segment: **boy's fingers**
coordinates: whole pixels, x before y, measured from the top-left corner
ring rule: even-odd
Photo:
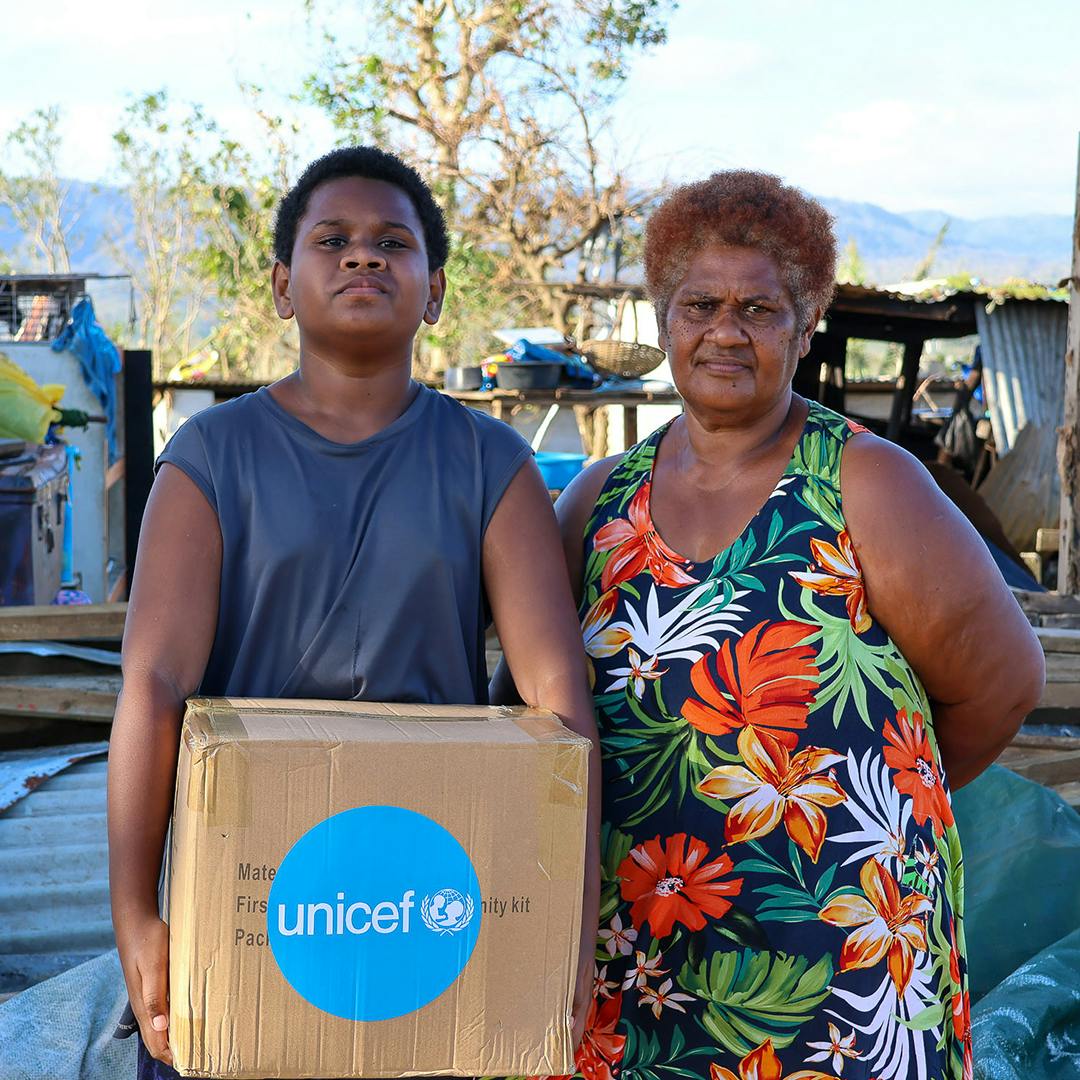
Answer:
[[[166,985],[166,970],[164,966],[155,965],[143,973],[142,998],[144,1016],[140,1018],[142,1022],[144,1043],[152,1055],[159,1060],[168,1062],[170,1058],[167,1030],[168,1026],[168,1011]]]

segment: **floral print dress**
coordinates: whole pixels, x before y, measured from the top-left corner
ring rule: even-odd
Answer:
[[[664,428],[625,453],[601,491],[584,538],[586,562],[581,618],[592,674],[604,765],[602,897],[594,999],[577,1062],[584,1080],[800,1080],[957,1080],[971,1076],[971,1047],[963,929],[962,857],[925,691],[900,652],[867,610],[860,568],[845,525],[839,481],[843,446],[861,428],[811,402],[805,426],[783,478],[741,535],[714,559],[695,564],[668,547],[652,525],[649,501],[653,464]]]

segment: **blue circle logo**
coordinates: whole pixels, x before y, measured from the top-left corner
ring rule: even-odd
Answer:
[[[307,1001],[331,1015],[358,1021],[386,1020],[416,1011],[443,993],[459,976],[470,959],[479,934],[481,919],[479,882],[467,852],[445,828],[419,813],[392,806],[370,806],[345,811],[322,821],[297,840],[278,868],[270,891],[267,912],[267,931],[272,953],[286,981]]]

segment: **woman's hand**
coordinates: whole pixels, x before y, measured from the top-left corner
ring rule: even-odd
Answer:
[[[130,1002],[139,1026],[143,1043],[154,1058],[171,1066],[172,1060],[168,1039],[168,994],[169,928],[155,913],[118,920],[117,943]]]
[[[936,485],[925,468],[899,447],[870,435],[857,435],[847,443],[842,460],[843,508],[850,536],[861,564],[870,614],[883,626],[924,685],[932,704],[934,729],[950,785],[954,790],[969,782],[991,764],[1012,739],[1025,717],[1040,701],[1045,677],[1043,650],[978,533]]]

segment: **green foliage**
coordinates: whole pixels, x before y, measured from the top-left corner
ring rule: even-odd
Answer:
[[[61,145],[60,125],[61,114],[57,105],[35,110],[6,136],[5,147],[14,158],[21,158],[21,175],[0,169],[0,207],[5,207],[25,238],[23,249],[10,253],[21,261],[23,271],[42,269],[50,273],[66,273],[71,271],[69,245],[73,226],[65,207],[70,186],[59,177],[58,161]]]
[[[679,976],[680,985],[708,1003],[701,1022],[706,1031],[730,1052],[741,1058],[769,1038],[778,1050],[789,1046],[828,994],[833,971],[831,957],[825,956],[811,967],[807,958],[744,949],[740,951],[717,952],[697,966],[685,965]]]
[[[634,842],[629,835],[614,828],[606,821],[602,826],[600,842],[603,855],[601,866],[601,889],[599,922],[601,926],[607,925],[619,907],[621,892],[621,880],[618,875],[618,869],[631,850]]]
[[[670,1076],[680,1077],[686,1080],[699,1080],[701,1067],[691,1068],[693,1057],[713,1057],[715,1052],[712,1046],[688,1047],[682,1031],[677,1027],[673,1029],[668,1051],[664,1053],[659,1038],[654,1030],[639,1027],[633,1023],[623,1020],[626,1031],[626,1042],[623,1049],[622,1068],[618,1074],[622,1080],[662,1080]]]
[[[332,28],[326,31],[326,62],[304,84],[305,97],[325,112],[344,139],[388,142],[406,151],[432,183],[459,241],[459,265],[450,267],[464,283],[453,303],[454,319],[432,330],[424,343],[437,361],[475,359],[490,347],[470,333],[470,325],[494,318],[548,322],[566,331],[576,299],[546,285],[575,261],[579,275],[586,271],[582,256],[601,238],[635,220],[654,193],[629,194],[630,187],[612,162],[618,149],[605,139],[606,120],[634,55],[663,42],[673,0],[511,0],[418,0],[406,6],[387,0],[365,0],[365,37],[358,43],[340,42]],[[333,10],[311,2],[308,11]]]
[[[859,253],[857,244],[854,238],[850,238],[838,263],[836,273],[836,279],[838,283],[858,285],[868,285],[868,272],[866,266]]]

